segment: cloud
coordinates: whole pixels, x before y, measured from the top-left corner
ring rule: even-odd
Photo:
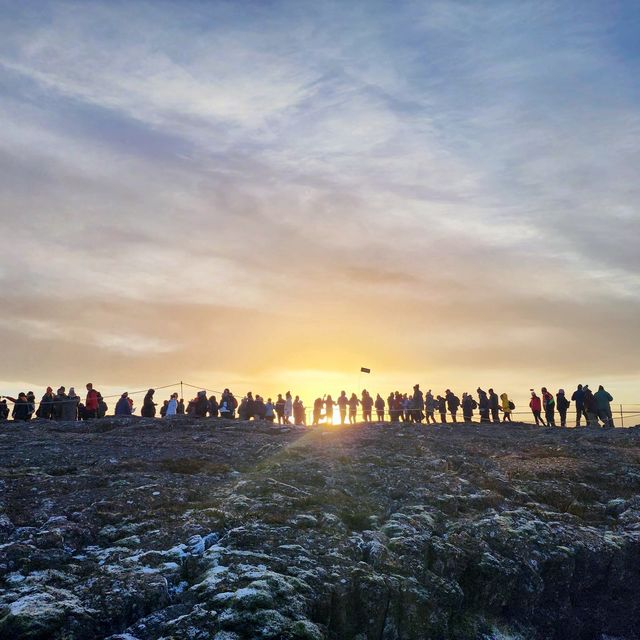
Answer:
[[[0,20],[0,116],[8,125],[0,131],[0,213],[4,238],[0,278],[12,305],[0,328],[16,380],[43,374],[42,353],[46,353],[46,375],[100,366],[112,379],[142,380],[149,368],[169,376],[172,367],[244,380],[251,373],[263,381],[281,371],[345,371],[374,347],[378,364],[412,380],[427,361],[463,378],[482,368],[510,367],[524,380],[531,368],[548,366],[578,376],[585,344],[603,369],[634,375],[639,357],[634,320],[640,296],[638,237],[640,119],[635,82],[639,61],[628,48],[623,7],[619,13],[594,5],[432,2],[403,4],[392,10],[384,3],[224,3],[46,3],[36,7],[11,6]]]

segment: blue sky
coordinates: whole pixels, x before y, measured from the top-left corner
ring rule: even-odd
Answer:
[[[267,385],[294,375],[338,381],[365,360],[403,384],[425,377],[440,385],[452,379],[472,389],[478,377],[528,389],[534,383],[564,386],[587,379],[619,386],[630,400],[638,384],[640,295],[639,207],[640,131],[639,59],[640,7],[633,2],[134,2],[3,2],[0,14],[0,214],[4,239],[0,270],[6,305],[0,325],[5,386],[50,384],[51,378],[99,376],[104,385],[145,384],[150,370],[162,380],[179,370],[195,377]]]

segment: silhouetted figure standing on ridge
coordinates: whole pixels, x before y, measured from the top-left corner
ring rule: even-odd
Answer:
[[[385,406],[385,402],[383,398],[382,398],[379,393],[376,395],[375,406],[377,417],[377,422],[384,422]]]
[[[488,391],[489,406],[491,413],[493,423],[500,423],[499,408],[500,410],[500,403],[498,395],[494,391],[492,387]]]
[[[154,403],[153,398],[155,391],[154,389],[149,389],[145,395],[143,401],[143,405],[141,411],[141,416],[151,418],[155,417],[156,413],[156,403]]]
[[[559,389],[558,393],[556,395],[556,404],[560,417],[561,427],[566,427],[566,421],[568,408],[570,407],[570,402],[566,397],[563,389]]]
[[[458,397],[454,395],[450,389],[447,389],[445,397],[447,402],[447,406],[452,418],[452,422],[456,423],[457,419],[456,415],[460,405],[460,401]]]
[[[531,399],[529,405],[535,420],[536,425],[547,426],[541,416],[542,406],[542,402],[540,398],[536,394],[532,389],[531,394]]]

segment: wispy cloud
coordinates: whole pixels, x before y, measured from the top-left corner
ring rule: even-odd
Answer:
[[[92,343],[110,377],[125,374],[119,363],[127,352],[139,362],[137,377],[163,352],[195,371],[268,372],[284,350],[288,368],[336,370],[374,344],[384,365],[412,379],[422,371],[405,353],[414,348],[417,362],[456,360],[456,376],[469,375],[484,364],[501,362],[523,372],[546,361],[577,374],[585,343],[600,345],[603,326],[616,328],[610,347],[592,346],[606,371],[638,372],[634,317],[640,299],[639,224],[640,113],[637,88],[638,56],[627,33],[632,3],[569,5],[552,1],[526,4],[509,2],[349,3],[60,3],[10,4],[0,19],[0,154],[0,214],[4,236],[0,280],[15,300],[15,315],[0,326],[0,334],[19,345],[5,361],[23,380],[43,370],[23,353],[42,348],[43,334],[65,346],[64,330],[90,324],[97,336]],[[173,329],[162,335],[172,315],[200,339],[183,341]],[[66,355],[54,345],[48,354],[58,366]],[[204,344],[215,366],[198,355]],[[48,314],[72,308],[53,322]]]

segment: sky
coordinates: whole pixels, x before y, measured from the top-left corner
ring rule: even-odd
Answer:
[[[413,387],[470,391],[481,385],[525,399],[530,387],[574,388],[577,383],[605,384],[617,402],[640,403],[640,180],[640,5],[632,1],[427,1],[158,1],[0,2],[0,394],[93,382],[103,393],[165,385],[181,380],[199,386],[270,395],[290,389],[310,404],[315,395],[363,386],[384,393]]]

